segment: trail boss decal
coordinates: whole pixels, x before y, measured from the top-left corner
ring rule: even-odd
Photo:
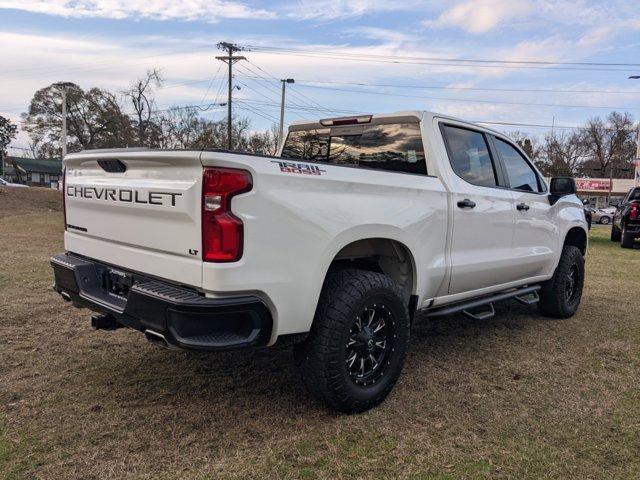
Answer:
[[[301,163],[281,161],[276,161],[272,160],[271,162],[279,165],[281,172],[288,173],[302,174],[313,175],[321,175],[325,170],[319,168],[318,166]]]
[[[146,204],[176,207],[176,197],[182,196],[182,193],[162,192],[158,191],[140,192],[136,190],[128,189],[93,187],[80,187],[69,184],[66,188],[66,196],[71,197],[129,203]]]

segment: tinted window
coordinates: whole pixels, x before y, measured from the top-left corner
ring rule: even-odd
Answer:
[[[319,129],[290,132],[286,139],[281,156],[284,158],[297,159],[301,159],[313,161],[326,161],[329,149],[329,141],[330,129]]]
[[[401,172],[427,174],[426,163],[419,124],[392,124],[298,131],[289,133],[282,154],[282,158],[298,159],[325,162],[338,165],[357,166]]]
[[[625,201],[633,201],[640,200],[640,189],[634,189],[630,191],[628,196],[629,198]]]
[[[515,148],[503,140],[496,139],[496,146],[503,161],[506,171],[507,178],[511,188],[525,191],[540,192],[540,189],[537,175],[529,164]]]
[[[445,138],[449,152],[451,165],[457,175],[472,184],[483,186],[492,187],[497,185],[497,179],[486,141],[483,134],[478,132],[451,126],[444,126]]]

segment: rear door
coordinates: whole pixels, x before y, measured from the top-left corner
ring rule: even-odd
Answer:
[[[516,280],[530,278],[549,274],[554,268],[559,235],[557,222],[554,221],[554,210],[549,201],[546,186],[542,179],[522,152],[507,139],[492,136],[493,145],[501,162],[507,184],[514,196],[515,208],[515,227],[513,245],[513,262],[512,271]]]
[[[452,170],[456,174],[451,176],[451,185],[453,205],[453,229],[451,245],[451,276],[449,294],[458,294],[495,286],[512,280],[512,241],[515,221],[513,195],[508,189],[500,188],[501,171],[491,152],[488,136],[484,132],[462,125],[451,123],[441,123],[440,126]]]
[[[66,175],[65,180],[66,222],[65,247],[70,251],[115,265],[194,286],[200,286],[202,282],[201,251],[201,196],[202,168],[199,152],[171,151],[121,151],[114,150],[82,153],[67,156],[65,160]]]

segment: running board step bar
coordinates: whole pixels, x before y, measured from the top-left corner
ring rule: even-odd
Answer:
[[[435,318],[446,316],[461,312],[469,318],[477,320],[484,320],[493,317],[495,314],[493,303],[513,298],[524,305],[531,305],[539,301],[538,291],[541,289],[540,284],[526,287],[517,289],[451,305],[428,310],[426,314],[428,317]],[[488,310],[476,313],[472,310],[488,305]]]

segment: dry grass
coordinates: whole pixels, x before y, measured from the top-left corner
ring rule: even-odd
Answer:
[[[333,416],[308,398],[295,378],[290,350],[278,349],[199,356],[156,349],[135,331],[99,332],[90,330],[87,312],[73,309],[52,293],[48,256],[61,250],[61,213],[39,211],[23,197],[8,200],[2,193],[0,223],[0,478],[441,478],[640,478],[640,311],[638,289],[640,278],[640,251],[623,250],[607,241],[608,229],[594,227],[587,264],[588,280],[581,311],[574,318],[560,322],[539,317],[534,309],[511,302],[500,305],[497,318],[479,323],[456,316],[440,321],[420,320],[415,328],[406,368],[394,392],[382,406],[359,416]]]

